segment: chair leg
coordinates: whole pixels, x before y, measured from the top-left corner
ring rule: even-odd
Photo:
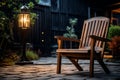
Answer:
[[[104,70],[108,75],[110,72],[106,65],[104,63],[102,59],[99,59],[97,60]]]
[[[75,66],[79,71],[83,71],[82,67],[78,64],[78,59],[76,62],[76,59],[73,59],[69,57],[67,57]]]
[[[90,72],[89,76],[92,77],[94,77],[94,59],[92,57],[90,60]]]
[[[61,53],[58,53],[57,56],[57,72],[55,73],[60,74],[61,72]]]

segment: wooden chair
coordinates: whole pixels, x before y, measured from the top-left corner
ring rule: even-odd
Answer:
[[[57,74],[61,73],[61,60],[62,56],[64,56],[68,58],[75,66],[79,71],[82,71],[83,70],[81,66],[78,63],[78,59],[87,59],[89,60],[90,58],[90,72],[89,76],[92,77],[94,76],[94,60],[97,60],[102,67],[106,73],[110,73],[109,69],[106,66],[103,61],[103,55],[100,54],[103,54],[104,50],[105,42],[110,40],[106,39],[109,23],[109,19],[105,17],[94,17],[84,21],[82,32],[80,40],[77,40],[73,38],[66,38],[62,36],[55,36],[56,40],[57,38],[58,45],[58,49],[56,50],[57,54]],[[62,49],[62,45],[63,41],[71,41],[80,43],[78,49]]]

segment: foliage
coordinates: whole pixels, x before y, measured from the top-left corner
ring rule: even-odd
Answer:
[[[2,11],[6,14],[6,18],[7,16],[10,20],[11,19],[13,18],[15,13],[19,12],[20,9],[19,9],[22,4],[18,1],[20,0],[13,0],[15,1],[11,0],[1,0],[0,3],[0,10]]]
[[[38,17],[39,16],[35,13],[31,12],[30,15],[31,26],[32,26],[36,23],[35,22]]]
[[[120,26],[116,25],[112,25],[111,23],[108,33],[108,38],[110,39],[115,36],[120,36]]]
[[[5,42],[5,43],[10,42],[10,37],[11,33],[10,32],[10,28],[8,24],[9,22],[9,20],[6,16],[4,12],[0,11],[0,17],[1,15],[0,20],[0,40],[1,44],[0,42],[0,48],[3,47],[3,43]],[[4,48],[6,47],[4,43]]]
[[[27,50],[26,52],[26,56],[28,60],[35,60],[39,58],[39,57],[36,53],[31,50]]]
[[[116,25],[110,25],[110,26],[108,34],[108,38],[111,39],[111,42],[108,42],[108,47],[112,52],[113,58],[117,59],[120,58],[120,26]]]
[[[112,37],[112,38],[111,42],[108,42],[109,47],[112,51],[113,58],[118,59],[120,59],[120,36],[116,36]]]
[[[33,26],[35,22],[38,17],[39,16],[35,13],[33,12],[31,12],[34,7],[34,3],[33,2],[29,2],[28,5],[27,5],[30,11],[30,16],[31,26]]]
[[[69,27],[68,25],[66,29],[67,31],[68,32],[63,34],[64,37],[75,38],[77,39],[78,38],[76,34],[75,33],[74,27],[77,22],[78,19],[76,18],[72,19],[69,19],[69,24],[72,26]]]
[[[13,39],[14,39],[12,34],[13,34],[12,28],[13,30],[14,21],[16,21],[18,13],[22,12],[21,11],[20,8],[21,8],[23,4],[24,3],[19,0],[0,0],[0,56],[1,54],[0,59],[0,65],[13,65],[19,58],[19,57],[15,52],[14,54],[11,50],[11,52],[7,52],[9,48],[7,48],[7,45],[12,43]],[[26,1],[28,0],[23,1],[25,2],[27,3],[24,5],[27,5],[29,7],[30,11],[31,23],[32,21],[31,25],[33,25],[35,22],[36,17],[37,19],[37,14],[33,12],[32,11],[33,7],[34,9],[34,5],[35,1],[39,1],[37,0],[29,0],[29,2],[26,2]]]
[[[40,0],[35,0],[35,2],[39,3]]]
[[[2,55],[0,58],[0,66],[7,66],[14,65],[20,58],[18,54],[17,56],[17,53],[9,51],[6,51],[6,54],[5,52],[3,57]]]
[[[17,15],[20,11],[20,8],[24,3],[18,0],[1,0],[0,3],[0,10],[4,12],[9,19],[16,18],[16,13]],[[26,2],[26,5],[32,10],[34,8],[34,4],[39,2],[39,0],[31,0],[27,1],[27,0],[23,2]]]
[[[120,47],[120,36],[114,36],[113,38],[112,36],[111,42],[108,42],[110,50],[111,49],[116,49]]]
[[[5,49],[8,44],[12,44],[10,43],[14,40],[13,35],[13,29],[14,25],[13,27],[14,24],[14,20],[15,22],[17,18],[17,14],[20,13],[21,9],[20,11],[20,8],[23,4],[24,3],[18,0],[1,0],[0,3],[0,49],[3,48],[1,49]],[[34,5],[35,1],[39,1],[38,0],[32,1],[34,0],[29,0],[29,3],[27,0],[23,2],[26,2],[25,6],[26,4],[28,6],[30,10],[31,24],[32,25],[34,25],[35,21],[36,17],[37,19],[37,14],[33,12],[32,11],[33,7],[34,9]]]
[[[2,28],[3,30],[3,28],[7,23],[8,19],[5,14],[4,12],[0,11],[0,28]]]
[[[0,2],[0,12],[1,10],[4,14],[5,12],[6,17],[10,20],[17,19],[17,14],[20,13],[20,8],[22,7],[23,3],[23,2],[18,1],[20,0],[3,0],[1,1]],[[34,8],[36,2],[37,4],[38,0],[32,1],[34,0],[29,0],[29,2],[24,1],[27,3],[24,5],[28,6],[29,10],[30,8],[31,21],[32,23],[31,24],[32,26],[35,22],[35,20],[33,20],[37,18],[37,14],[33,12],[32,11],[33,7]]]

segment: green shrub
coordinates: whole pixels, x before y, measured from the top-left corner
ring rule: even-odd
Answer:
[[[39,59],[39,57],[35,52],[31,50],[27,50],[26,52],[26,56],[28,60],[35,60]]]
[[[19,62],[20,56],[16,54],[18,53],[12,52],[8,52],[10,51],[7,52],[3,54],[5,55],[0,56],[0,66],[9,66],[14,65],[18,60]]]
[[[110,25],[108,33],[108,38],[111,39],[111,42],[107,42],[106,49],[112,52],[113,58],[120,58],[119,56],[120,56],[119,52],[120,54],[120,26],[118,25]]]
[[[10,66],[15,64],[15,63],[12,59],[8,58],[4,58],[1,62],[0,60],[0,66]]]
[[[112,25],[112,23],[109,28],[108,35],[109,40],[110,39],[115,36],[120,36],[120,26],[116,25]]]

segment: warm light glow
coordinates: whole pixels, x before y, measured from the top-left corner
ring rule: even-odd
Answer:
[[[22,28],[22,29],[26,29],[30,27],[30,15],[26,13],[22,13],[18,15],[18,26]]]

